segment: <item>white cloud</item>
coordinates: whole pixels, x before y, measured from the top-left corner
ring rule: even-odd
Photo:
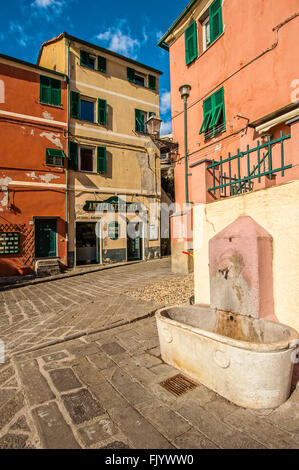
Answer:
[[[24,28],[18,23],[12,21],[9,25],[9,32],[14,34],[16,37],[17,42],[21,45],[21,46],[26,47],[31,37],[25,33]]]
[[[168,91],[164,91],[160,96],[160,110],[161,114],[166,114],[171,108],[171,93]]]
[[[172,131],[172,122],[170,121],[165,121],[167,122],[162,122],[161,127],[160,133],[161,135],[165,135],[171,133]]]
[[[35,0],[32,5],[34,5],[38,7],[45,8],[49,7],[50,6],[54,6],[56,4],[60,4],[58,5],[62,4],[56,0]]]
[[[134,38],[131,33],[130,29],[128,25],[127,20],[123,19],[117,22],[118,27],[110,27],[105,31],[99,34],[95,37],[101,42],[106,43],[105,46],[109,49],[131,58],[136,59],[140,50],[141,46],[148,41],[148,35],[144,26],[142,32],[142,39]]]

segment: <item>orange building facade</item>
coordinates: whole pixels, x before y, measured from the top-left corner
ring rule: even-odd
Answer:
[[[192,206],[199,204],[208,204],[294,181],[299,179],[299,50],[295,47],[299,29],[299,0],[273,1],[270,9],[267,0],[253,0],[241,3],[237,0],[192,0],[183,12],[161,39],[159,45],[170,52],[171,104],[174,142],[179,142],[179,151],[175,163],[175,186],[176,202],[180,205],[177,214],[173,219],[173,254],[178,261],[174,264],[186,270],[186,256],[181,254],[183,249],[193,249],[193,236],[175,227],[189,213],[189,225],[192,229]],[[184,105],[179,88],[185,84],[191,87],[187,98],[186,125],[184,119]]]
[[[67,84],[65,75],[0,54],[0,227],[0,276],[4,277],[30,274],[37,269],[39,261],[48,260],[56,260],[59,267],[67,266],[66,175],[67,135]]]

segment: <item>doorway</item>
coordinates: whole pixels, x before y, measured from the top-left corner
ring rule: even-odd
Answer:
[[[45,219],[35,219],[35,258],[53,258],[57,257],[57,219]]]
[[[127,229],[127,261],[142,260],[143,256],[142,249],[143,251],[142,234],[142,223],[138,222],[129,222]]]
[[[95,264],[100,262],[99,247],[99,242],[96,235],[96,223],[90,222],[76,222],[76,264],[79,265]]]

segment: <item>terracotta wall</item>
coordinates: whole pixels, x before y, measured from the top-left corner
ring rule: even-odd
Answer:
[[[180,158],[175,167],[175,180],[176,200],[180,203],[185,201],[184,134],[183,103],[180,96],[179,87],[187,82],[192,88],[188,103],[188,142],[189,164],[207,158],[227,157],[229,151],[234,156],[239,148],[243,151],[248,145],[255,146],[260,136],[252,129],[241,131],[247,124],[291,103],[292,85],[293,81],[298,78],[299,48],[294,47],[298,35],[299,17],[293,19],[280,28],[278,34],[273,29],[299,11],[298,0],[289,0],[285,2],[273,0],[270,8],[268,0],[254,0],[243,2],[241,9],[239,0],[224,0],[223,5],[223,17],[224,33],[202,54],[201,32],[199,27],[199,57],[187,67],[185,61],[185,41],[183,33],[170,47],[171,97],[174,141],[179,142]],[[204,134],[198,135],[203,119],[203,100],[223,85],[224,90],[226,117],[226,132],[216,138],[204,143]],[[201,194],[201,170],[196,166],[190,172],[189,183],[191,188],[190,199],[194,202],[205,202],[205,194]],[[285,177],[277,176],[276,184],[298,178],[297,170],[286,172]],[[288,142],[287,163],[292,163],[294,144]],[[274,131],[276,137],[282,129],[286,134],[291,130],[279,125]],[[260,57],[247,66],[245,65],[260,55]],[[189,22],[197,18],[191,16],[191,12]],[[261,189],[257,184],[254,189]]]
[[[6,276],[28,274],[32,271],[35,252],[34,241],[34,217],[54,217],[58,219],[57,227],[58,231],[58,255],[62,264],[66,264],[66,196],[65,192],[66,176],[65,169],[46,165],[46,148],[61,149],[66,153],[67,145],[66,131],[67,113],[67,88],[63,77],[24,65],[0,59],[0,79],[4,84],[4,102],[0,104],[0,231],[18,231],[21,226],[21,253],[17,255],[0,255],[0,276]],[[39,104],[40,90],[40,74],[61,80],[61,107]]]

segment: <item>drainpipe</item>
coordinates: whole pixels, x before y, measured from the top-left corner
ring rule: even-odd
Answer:
[[[179,89],[181,96],[181,97],[184,101],[184,126],[185,158],[185,186],[186,200],[186,204],[189,204],[189,196],[188,175],[188,149],[187,128],[187,100],[190,94],[191,89],[191,85],[184,85],[179,88]]]
[[[70,47],[71,41],[68,42],[67,57],[67,62],[68,60],[67,69],[67,148],[66,169],[66,229],[67,227],[66,234],[67,256],[67,265],[68,267],[68,263],[69,241],[69,212],[68,207],[69,209],[68,200],[68,168],[70,155],[69,154],[69,128],[70,130],[69,121],[69,98],[70,94],[69,75],[70,69],[69,65],[70,59],[69,61]]]

